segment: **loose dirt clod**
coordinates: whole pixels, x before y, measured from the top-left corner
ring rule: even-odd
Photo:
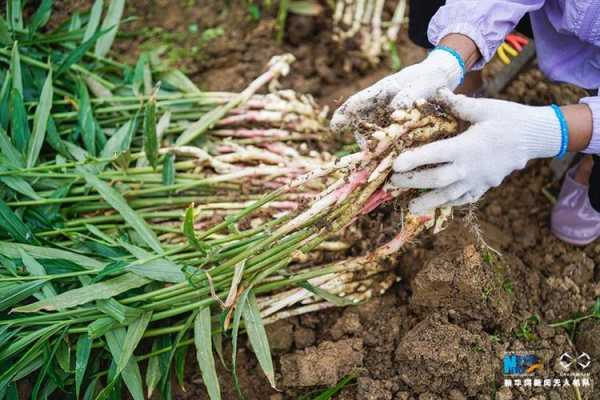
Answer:
[[[492,344],[487,335],[476,335],[461,327],[450,323],[441,317],[434,315],[422,321],[403,337],[396,351],[396,360],[400,375],[404,383],[417,392],[424,392],[428,391],[436,393],[444,392],[448,387],[456,387],[470,395],[478,394],[482,388],[493,383],[495,373],[498,369],[492,350]]]
[[[442,254],[430,261],[416,276],[411,285],[413,292],[410,305],[447,310],[454,310],[470,319],[481,320],[485,325],[496,326],[500,325],[509,318],[512,311],[512,299],[502,287],[504,274],[499,271],[494,271],[494,267],[484,262],[475,247],[471,245],[448,254]]]
[[[281,359],[282,386],[287,387],[306,387],[322,385],[334,385],[344,376],[363,365],[363,339],[348,339],[335,342],[325,341],[317,347],[312,347],[292,354],[284,355]]]

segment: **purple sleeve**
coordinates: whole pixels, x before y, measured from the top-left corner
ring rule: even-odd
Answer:
[[[544,4],[546,0],[447,0],[445,6],[441,7],[431,20],[428,30],[428,36],[431,43],[437,45],[442,38],[452,33],[459,33],[467,36],[475,42],[483,58],[477,62],[473,69],[481,69],[493,56],[496,50],[503,42],[507,34],[511,32],[525,14],[531,11],[540,9]]]
[[[587,104],[592,111],[593,129],[592,136],[587,148],[582,151],[583,153],[594,154],[600,154],[600,97],[596,96],[597,97],[587,97],[580,100],[580,103]]]

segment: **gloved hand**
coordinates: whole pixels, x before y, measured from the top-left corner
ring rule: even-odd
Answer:
[[[384,107],[401,108],[406,108],[413,105],[417,99],[428,99],[434,96],[440,88],[447,88],[454,90],[459,84],[463,77],[463,68],[459,63],[456,57],[444,50],[434,49],[425,60],[420,63],[407,67],[398,72],[383,79],[371,86],[351,96],[334,114],[330,125],[334,131],[342,131],[352,128],[352,121],[359,120],[370,121],[374,116],[373,110]],[[359,145],[364,145],[364,139],[357,137]]]
[[[441,90],[438,99],[441,104],[445,104],[458,118],[473,123],[466,131],[455,137],[427,144],[402,154],[396,159],[393,166],[395,173],[391,179],[393,185],[403,188],[434,189],[413,200],[408,207],[413,214],[421,214],[440,206],[457,206],[477,201],[488,189],[499,185],[506,176],[515,170],[522,169],[530,159],[554,156],[563,152],[568,144],[566,122],[562,126],[555,110],[551,107],[533,107],[511,102],[491,99],[471,98],[454,94],[448,90]],[[428,169],[417,171],[410,171],[416,168],[441,164]]]

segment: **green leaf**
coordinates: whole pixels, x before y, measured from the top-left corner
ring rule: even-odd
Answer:
[[[72,252],[48,247],[43,247],[17,243],[6,242],[0,241],[0,254],[12,258],[20,258],[20,251],[22,250],[37,259],[60,259],[70,261],[88,269],[93,269],[102,268],[105,264],[98,261],[92,258]]]
[[[49,20],[52,12],[53,0],[43,0],[39,6],[36,11],[33,15],[29,27],[29,32],[32,33],[36,32],[39,28],[45,26]]]
[[[187,349],[188,345],[187,345],[176,348],[174,359],[175,367],[175,372],[178,383],[182,391],[186,392],[184,378],[185,380],[185,370]]]
[[[36,241],[32,231],[7,205],[4,201],[0,200],[0,229],[6,232],[15,240],[22,243],[31,243]]]
[[[194,224],[195,219],[194,212],[194,208],[191,204],[186,210],[184,218],[184,222],[182,228],[183,233],[188,240],[188,242],[198,250],[202,251],[206,251],[206,246],[198,240],[195,233]]]
[[[346,376],[341,380],[334,386],[323,391],[316,397],[312,398],[312,400],[330,400],[345,387],[356,379],[356,375],[351,374]],[[303,397],[297,400],[308,400],[308,397]]]
[[[73,65],[80,61],[82,58],[103,35],[107,34],[108,30],[105,29],[97,32],[75,49],[68,54],[62,62],[58,68],[56,73],[59,77]]]
[[[116,36],[125,5],[125,0],[111,0],[107,13],[102,23],[101,28],[103,30],[110,28],[109,32],[96,42],[95,54],[100,57],[104,57],[109,51]]]
[[[21,0],[11,0],[7,2],[7,15],[8,21],[13,30],[23,30],[23,20],[22,11],[23,5]]]
[[[68,31],[71,32],[76,32],[80,30],[82,25],[81,18],[79,11],[75,11],[69,20]]]
[[[27,298],[31,296],[35,293],[45,284],[45,280],[37,280],[35,281],[30,281],[22,283],[15,284],[1,290],[0,291],[0,311],[7,309]]]
[[[244,325],[252,348],[262,369],[273,388],[276,388],[275,383],[275,374],[267,335],[256,301],[254,294],[251,290],[247,298],[247,306],[243,308],[242,312],[244,321]]]
[[[79,117],[78,121],[84,144],[85,148],[92,156],[96,156],[96,122],[95,122],[88,91],[86,86],[83,81],[79,81],[78,85],[79,89]]]
[[[177,89],[185,93],[196,94],[201,94],[202,92],[183,72],[177,69],[170,69],[159,75],[159,80],[164,83]]]
[[[159,156],[159,147],[156,128],[156,99],[153,97],[146,103],[144,117],[144,149],[145,155],[153,169],[156,169]]]
[[[106,281],[96,283],[86,286],[64,292],[54,297],[46,299],[30,304],[15,308],[12,312],[20,312],[27,313],[45,310],[51,311],[73,307],[87,303],[92,301],[114,297],[129,290],[143,286],[151,281],[134,274],[128,273]]]
[[[48,126],[46,138],[47,142],[57,153],[66,158],[71,158],[72,156],[64,141],[61,139],[55,124],[54,119],[50,116],[48,120]]]
[[[8,25],[6,21],[2,15],[0,15],[0,44],[7,46],[11,45],[12,43],[12,38],[10,34]]]
[[[22,153],[26,151],[27,146],[30,136],[30,131],[26,112],[21,93],[17,89],[13,89],[11,95],[11,133],[14,144],[18,151]]]
[[[114,319],[123,325],[127,325],[128,321],[130,322],[138,318],[142,313],[142,311],[132,307],[126,306],[122,304],[118,301],[112,298],[105,300],[98,300],[96,303],[98,310],[106,314]]]
[[[78,173],[86,180],[87,184],[91,186],[103,197],[105,201],[118,211],[123,218],[140,236],[150,248],[159,254],[164,253],[156,235],[139,215],[128,205],[126,201],[120,193],[82,167],[77,167]]]
[[[116,131],[110,138],[105,145],[101,153],[101,157],[104,158],[112,157],[125,151],[129,150],[133,136],[133,134],[137,128],[137,117],[127,122]]]
[[[57,351],[56,355],[56,359],[59,366],[64,372],[68,373],[72,373],[73,371],[71,368],[71,350],[70,343],[64,340],[62,340]]]
[[[102,13],[103,5],[103,0],[96,0],[93,5],[91,9],[88,21],[85,32],[83,37],[82,42],[86,42],[93,36],[97,29],[100,23]]]
[[[108,317],[103,317],[95,320],[87,326],[87,330],[88,336],[92,339],[97,339],[101,337],[110,331],[122,325],[112,318]]]
[[[17,149],[13,145],[5,130],[0,127],[0,150],[2,155],[10,162],[11,166],[21,168],[24,164],[23,158]]]
[[[217,376],[215,362],[212,349],[212,342],[211,337],[212,333],[211,326],[211,313],[209,307],[204,307],[196,317],[194,324],[194,341],[196,348],[196,354],[203,381],[206,387],[208,393],[211,400],[221,400],[220,384]]]
[[[173,283],[178,283],[186,281],[186,278],[180,267],[172,261],[165,259],[158,259],[136,264],[132,264],[126,267],[125,270],[132,272],[140,276],[151,279],[155,281]]]
[[[175,184],[175,156],[171,153],[169,153],[164,156],[163,162],[162,177],[162,181],[163,185],[169,186]]]
[[[32,391],[31,398],[37,400],[39,391],[49,369],[52,361],[60,344],[67,332],[67,329],[65,328],[62,333],[60,337],[56,340],[49,354],[45,354],[45,360],[40,372],[38,373],[35,384]]]
[[[239,298],[235,308],[232,326],[232,333],[231,337],[232,343],[232,374],[233,378],[234,386],[239,397],[243,399],[244,397],[241,390],[237,373],[237,350],[239,329],[242,315],[244,310],[247,306],[247,300],[250,290],[246,288],[242,293]]]
[[[12,78],[12,86],[13,90],[17,90],[23,97],[23,85],[21,68],[20,55],[18,46],[18,42],[15,41],[13,45],[11,56],[11,65],[10,69]]]
[[[129,357],[127,363],[121,373],[121,375],[134,400],[144,400],[143,385],[141,375],[137,361],[133,357]],[[124,348],[126,340],[126,333],[125,329],[120,327],[110,331],[105,334],[107,344],[112,356],[116,360],[120,360],[123,354],[127,349]]]
[[[26,166],[29,168],[35,166],[44,141],[53,100],[52,71],[50,69],[45,83],[43,87],[40,100],[34,116],[33,131],[29,144]]]
[[[21,178],[17,176],[0,176],[0,181],[15,191],[28,197],[36,200],[40,200],[41,198],[34,190],[28,182]],[[6,169],[0,167],[0,171],[5,171]]]
[[[11,357],[27,347],[39,339],[46,340],[59,331],[63,327],[59,324],[57,325],[53,325],[38,329],[32,332],[20,337],[12,342],[9,346],[0,351],[0,361],[7,359]]]
[[[83,334],[79,336],[76,347],[76,358],[75,371],[76,393],[76,397],[78,400],[82,383],[84,378],[92,348],[92,341],[88,335]]]
[[[9,113],[10,115],[9,108],[11,88],[11,83],[12,79],[10,70],[7,70],[1,77],[3,81],[2,85],[0,89],[0,128],[5,130],[9,129]]]
[[[126,367],[128,363],[132,360],[133,354],[147,328],[152,316],[152,312],[150,311],[144,313],[130,324],[127,329],[127,333],[121,351],[120,356],[117,360],[117,373],[120,374]]]
[[[161,379],[162,374],[160,366],[160,355],[156,355],[149,358],[146,373],[147,397],[151,398],[154,391]],[[153,343],[152,350],[153,353],[159,349],[159,341],[155,340]]]
[[[351,299],[345,298],[338,296],[318,287],[312,285],[306,281],[297,285],[309,291],[317,296],[322,298],[331,303],[339,307],[341,307],[356,304]]]
[[[33,276],[41,276],[46,275],[46,271],[44,267],[34,258],[30,255],[21,250],[21,258],[26,269],[29,274]],[[56,296],[57,293],[52,284],[50,280],[44,285],[42,287],[42,292],[45,298]]]
[[[132,80],[132,89],[135,96],[140,96],[142,93],[141,89],[144,84],[144,75],[145,65],[149,62],[147,53],[142,53],[139,58],[136,64],[133,75]]]

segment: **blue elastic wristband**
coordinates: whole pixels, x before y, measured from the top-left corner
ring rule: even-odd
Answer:
[[[466,74],[466,67],[464,61],[459,53],[455,50],[449,47],[445,46],[437,46],[431,51],[436,50],[441,50],[447,52],[453,56],[457,61],[458,62],[460,67],[461,67],[462,73],[460,84],[464,83],[464,79]]]
[[[568,125],[564,116],[559,106],[555,104],[552,104],[551,107],[554,111],[557,118],[558,118],[561,132],[561,143],[560,150],[556,157],[562,159],[567,152],[569,139],[569,130]]]

